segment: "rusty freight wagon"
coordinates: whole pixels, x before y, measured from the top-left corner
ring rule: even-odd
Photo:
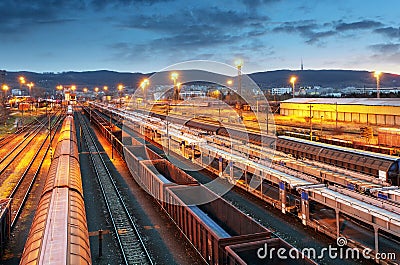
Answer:
[[[261,240],[271,237],[271,232],[252,219],[215,193],[200,184],[199,186],[186,186],[188,187],[173,186],[166,188],[165,209],[171,218],[198,252],[208,264],[225,264],[227,261],[227,254],[225,247],[231,245]],[[207,202],[202,204],[196,205],[203,202]]]

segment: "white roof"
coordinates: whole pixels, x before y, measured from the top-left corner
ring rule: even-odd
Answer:
[[[379,106],[400,106],[400,98],[379,98],[381,99],[373,98],[293,98],[284,101],[281,103],[287,103],[310,104],[328,104],[349,105],[358,105]]]

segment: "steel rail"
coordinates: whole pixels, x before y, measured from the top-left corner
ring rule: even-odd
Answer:
[[[79,121],[82,131],[82,137],[88,150],[93,167],[96,174],[99,184],[114,230],[125,264],[154,264],[135,223],[127,208],[117,187],[115,182],[104,161],[94,139],[94,138],[81,114],[79,114]]]

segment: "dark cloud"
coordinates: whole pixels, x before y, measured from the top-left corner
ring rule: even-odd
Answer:
[[[166,47],[175,52],[184,49],[201,53],[208,48],[214,48],[219,45],[223,45],[227,46],[241,42],[248,38],[257,38],[265,34],[267,30],[264,24],[270,19],[266,16],[251,12],[252,13],[226,9],[222,9],[218,7],[210,8],[184,8],[173,14],[159,14],[147,15],[143,14],[131,17],[118,25],[119,27],[145,30],[151,32],[156,32],[160,37],[155,38],[147,42],[146,47],[136,47],[139,48],[144,48],[150,52],[156,52],[167,49]],[[176,13],[181,14],[185,15],[176,15]]]
[[[124,7],[138,5],[146,5],[150,6],[159,3],[170,2],[175,0],[91,0],[89,4],[90,6],[95,8],[97,10],[102,10],[106,8]]]
[[[266,5],[278,2],[280,2],[280,0],[241,0],[241,1],[247,8],[252,9],[258,8],[259,6]]]
[[[304,38],[307,44],[315,44],[319,45],[323,44],[323,39],[334,36],[346,36],[344,32],[353,31],[370,30],[371,32],[375,32],[387,35],[392,37],[400,35],[400,29],[390,28],[379,28],[384,26],[384,24],[378,21],[370,20],[362,20],[348,23],[341,20],[338,21],[326,22],[320,24],[313,20],[301,20],[303,21],[286,22],[272,29],[275,32],[282,32],[292,34],[298,34]]]
[[[398,62],[400,61],[400,52],[389,52],[387,53],[380,53],[374,54],[370,57],[370,61],[373,63],[377,62],[384,63],[389,65],[398,66]]]
[[[210,8],[192,9],[188,8],[178,11],[178,14],[185,14],[183,15],[172,14],[164,15],[159,14],[131,16],[129,19],[121,23],[120,26],[124,27],[142,29],[169,33],[179,31],[183,28],[186,29],[202,31],[207,31],[221,29],[233,29],[230,27],[238,27],[239,31],[243,27],[249,27],[253,28],[257,27],[259,29],[263,27],[263,23],[270,19],[264,15],[258,15],[254,13],[247,13],[234,10],[224,10],[217,7]]]
[[[400,39],[400,26],[399,28],[389,27],[383,27],[381,28],[375,29],[374,32],[378,33],[390,38]]]
[[[311,44],[321,44],[322,39],[328,37],[333,36],[337,33],[335,31],[328,29],[328,30],[324,27],[319,25],[313,20],[303,20],[305,21],[286,22],[277,27],[272,30],[275,32],[292,33],[296,33],[298,34],[306,39],[306,43]]]
[[[383,43],[385,44],[380,44],[370,45],[369,48],[375,51],[382,53],[395,53],[399,51],[400,49],[400,44],[396,43]]]
[[[72,9],[77,10],[86,8],[83,0],[48,0],[34,1],[12,0],[5,0],[0,2],[0,33],[19,34],[24,32],[38,25],[49,24],[55,24],[66,23],[74,20],[73,18],[67,17],[66,10],[70,10]]]
[[[357,30],[370,29],[374,29],[380,27],[384,26],[383,25],[381,22],[370,20],[361,20],[363,21],[359,21],[350,23],[344,23],[342,22],[336,25],[336,30],[339,31]]]

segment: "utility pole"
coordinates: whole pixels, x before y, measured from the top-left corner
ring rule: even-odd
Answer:
[[[312,134],[312,117],[313,119],[312,114],[312,107],[314,107],[310,104],[309,108],[309,112],[310,128],[310,141],[314,140],[312,138],[313,135]]]
[[[266,111],[267,118],[266,121],[267,134],[269,134],[269,110],[270,108],[268,103]]]
[[[324,116],[321,115],[321,129],[320,127],[321,131],[321,135],[322,137],[323,125],[323,120]]]
[[[169,104],[168,102],[166,113],[166,125],[167,129],[166,127],[167,133],[167,154],[169,157],[170,153],[170,146],[169,131],[169,123],[168,119],[169,111]]]
[[[236,65],[238,72],[238,77],[237,75],[238,83],[237,100],[238,109],[239,113],[239,117],[242,121],[243,116],[242,115],[242,99],[241,101],[242,93],[242,71],[243,61],[240,59],[239,59],[235,61],[235,65]]]
[[[336,131],[338,127],[338,106],[337,102],[335,103],[336,109]]]

